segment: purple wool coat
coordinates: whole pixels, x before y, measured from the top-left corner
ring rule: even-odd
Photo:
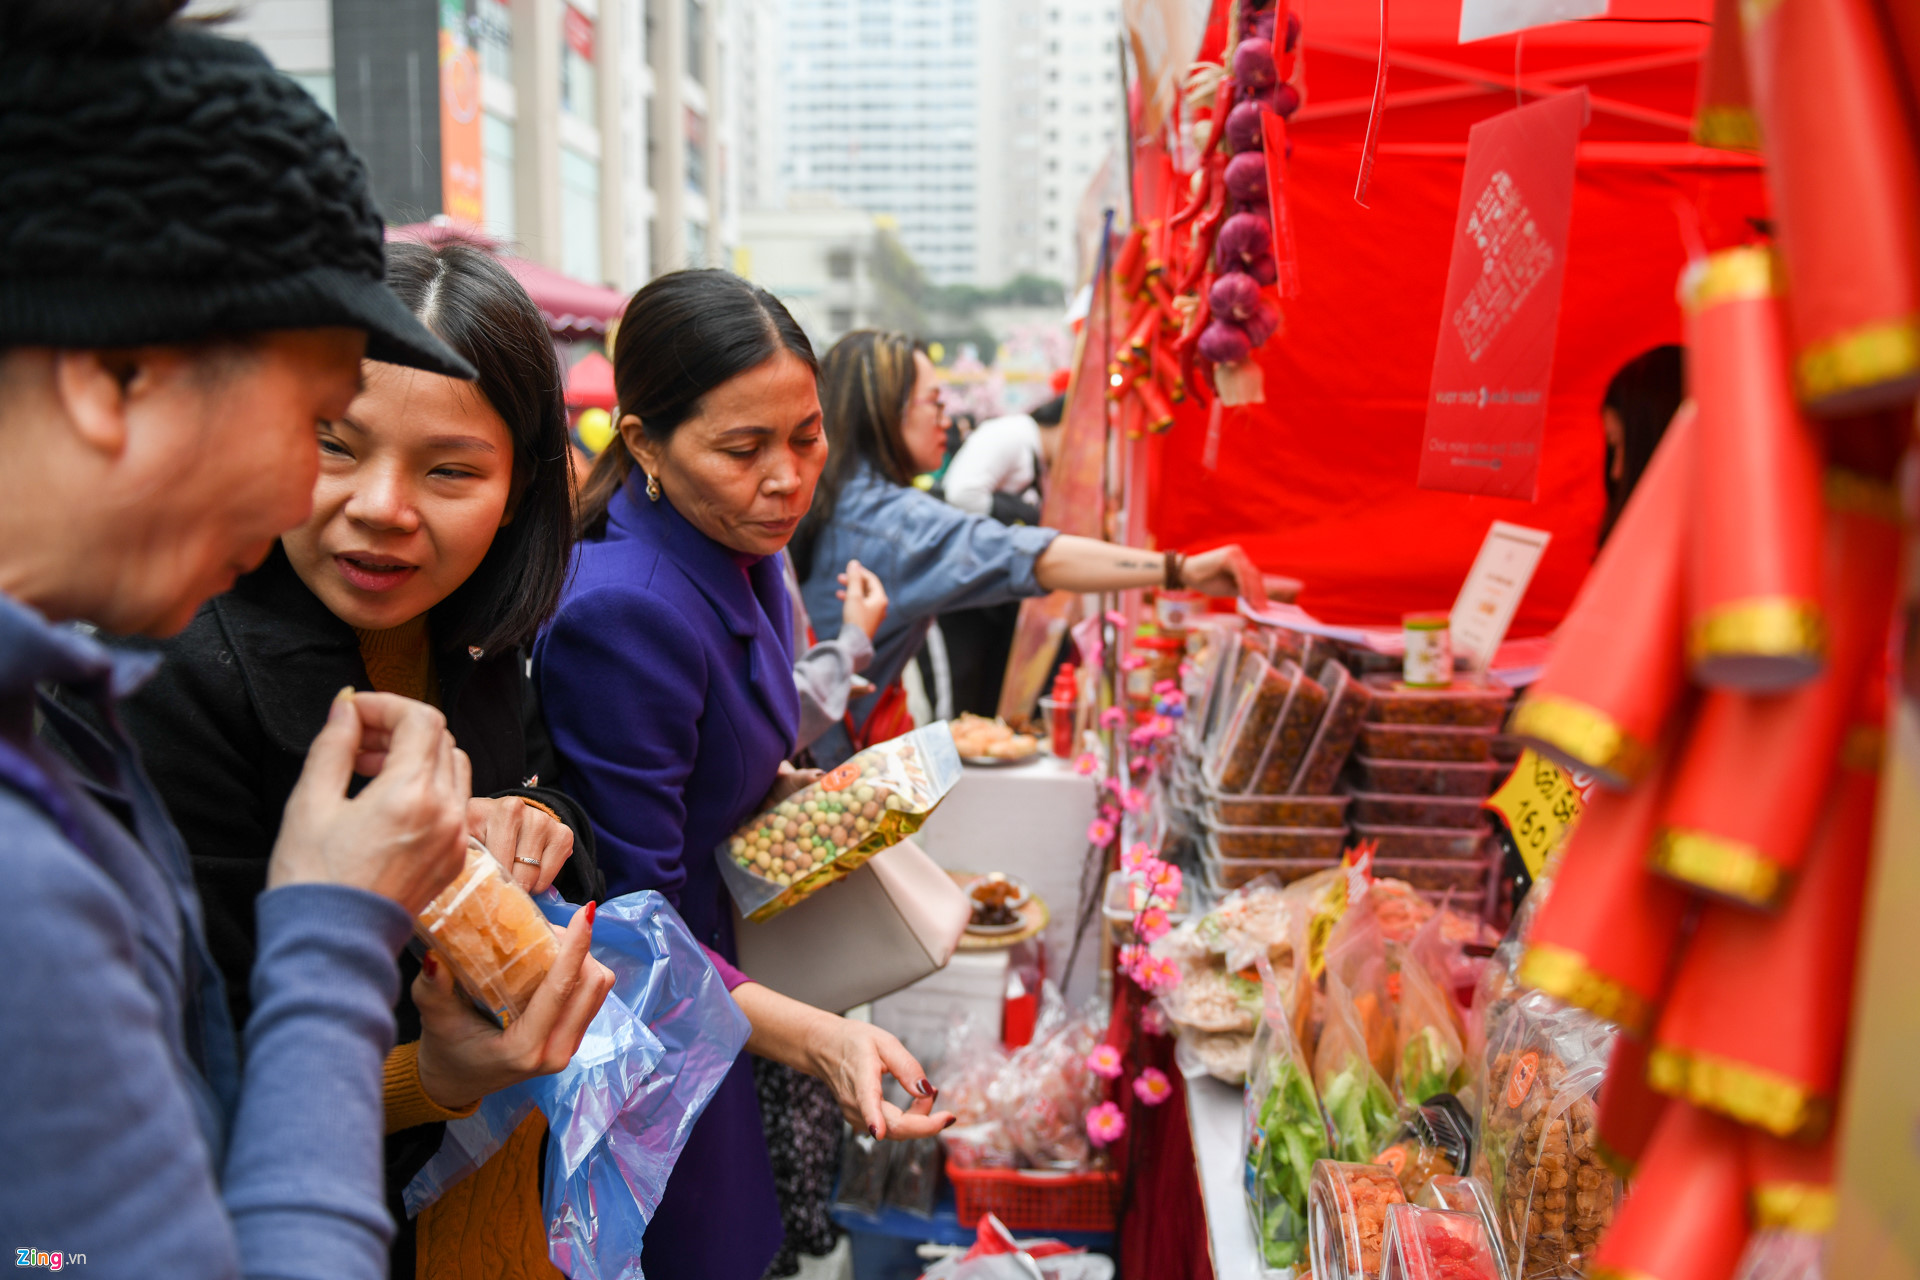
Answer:
[[[558,785],[581,803],[592,819],[609,895],[657,889],[675,905],[696,938],[714,954],[730,989],[745,979],[734,968],[732,917],[713,851],[756,808],[794,748],[800,711],[792,671],[792,612],[777,556],[748,562],[695,529],[665,499],[652,503],[631,483],[612,500],[605,536],[579,545],[559,611],[533,648],[533,676],[560,765]],[[642,1264],[648,1275],[683,1280],[761,1280],[783,1233],[749,1062],[742,1056],[697,1122],[646,1235]]]

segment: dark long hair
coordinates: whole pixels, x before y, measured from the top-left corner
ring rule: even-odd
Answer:
[[[821,366],[821,403],[829,449],[828,460],[807,513],[789,545],[796,573],[804,581],[812,575],[814,550],[823,531],[832,521],[841,487],[863,462],[897,485],[909,485],[916,471],[902,435],[905,411],[914,387],[916,341],[904,333],[862,329],[846,334],[828,352]]]
[[[1684,350],[1676,345],[1664,345],[1647,350],[1622,367],[1607,386],[1602,408],[1612,409],[1622,422],[1622,475],[1617,483],[1612,477],[1611,456],[1607,460],[1606,476],[1607,504],[1599,540],[1604,542],[1637,484],[1684,397]]]
[[[685,421],[698,414],[703,398],[717,387],[785,350],[803,361],[817,375],[820,367],[805,333],[777,297],[722,269],[689,269],[661,275],[637,292],[627,305],[617,331],[613,356],[617,400],[616,423],[628,413],[638,417],[647,439],[665,444]],[[622,437],[616,435],[597,459],[579,494],[577,528],[582,539],[596,539],[604,535],[609,505],[633,473],[634,459]]]
[[[475,388],[504,421],[513,440],[513,518],[498,531],[485,557],[470,577],[432,611],[435,644],[472,646],[491,651],[527,643],[555,610],[567,572],[571,538],[571,511],[567,459],[568,439],[561,370],[546,324],[522,286],[489,251],[455,240],[435,247],[395,241],[386,245],[386,283],[425,325],[480,371]]]

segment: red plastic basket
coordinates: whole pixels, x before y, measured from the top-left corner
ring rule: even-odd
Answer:
[[[1044,1171],[958,1168],[949,1160],[945,1170],[955,1189],[957,1218],[962,1228],[972,1228],[983,1214],[992,1213],[1013,1230],[1111,1232],[1116,1228],[1121,1192],[1120,1173],[1110,1170],[1081,1173],[1053,1173]]]

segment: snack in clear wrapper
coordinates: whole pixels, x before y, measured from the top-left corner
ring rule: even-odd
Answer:
[[[897,1144],[891,1159],[884,1204],[924,1219],[932,1219],[937,1196],[940,1176],[942,1147],[937,1136]]]
[[[1251,790],[1260,794],[1289,792],[1294,777],[1314,738],[1315,732],[1328,705],[1328,691],[1302,671],[1296,678],[1255,773]]]
[[[1372,702],[1372,694],[1366,685],[1354,679],[1338,661],[1330,659],[1319,668],[1319,683],[1327,690],[1328,706],[1293,777],[1289,790],[1295,794],[1321,796],[1332,794],[1355,744]]]
[[[1262,1020],[1253,1041],[1253,1066],[1243,1104],[1243,1187],[1264,1266],[1274,1270],[1303,1267],[1307,1259],[1307,1192],[1313,1170],[1328,1154],[1327,1127],[1312,1086],[1310,1073],[1292,1033],[1283,990],[1263,957],[1258,964],[1265,991]]]
[[[1393,1141],[1376,1156],[1374,1162],[1391,1168],[1410,1200],[1420,1194],[1434,1179],[1456,1177],[1471,1166],[1473,1123],[1464,1106],[1450,1093],[1434,1094],[1428,1102],[1408,1110],[1406,1119]]]
[[[1485,762],[1491,760],[1495,730],[1488,728],[1461,728],[1442,726],[1415,726],[1369,722],[1362,725],[1358,737],[1358,748],[1361,755],[1375,759],[1432,762]]]
[[[1247,685],[1210,759],[1205,776],[1220,791],[1230,793],[1247,792],[1255,779],[1269,743],[1297,681],[1301,678],[1298,666],[1284,659],[1277,667],[1253,655],[1255,678]]]
[[[1353,756],[1358,790],[1381,794],[1465,797],[1481,800],[1491,795],[1508,775],[1509,769],[1496,761],[1464,762],[1429,762],[1372,758],[1363,754]]]
[[[1467,727],[1496,727],[1504,722],[1514,691],[1498,681],[1455,680],[1450,686],[1435,688],[1408,686],[1404,681],[1377,674],[1364,678],[1374,697],[1367,718],[1376,722],[1415,725]]]
[[[1452,797],[1378,792],[1356,789],[1351,796],[1351,816],[1355,822],[1378,827],[1413,828],[1449,828],[1484,832],[1486,828],[1481,796]]]
[[[855,1131],[850,1125],[843,1140],[840,1174],[834,1207],[859,1213],[868,1217],[877,1217],[884,1206],[890,1166],[895,1146],[864,1131]]]
[[[1528,991],[1514,999],[1495,1033],[1490,1029],[1481,1088],[1481,1145],[1475,1168],[1493,1195],[1511,1280],[1568,1280],[1583,1275],[1601,1236],[1613,1218],[1620,1185],[1595,1145],[1596,1098],[1616,1031],[1590,1013],[1563,1005],[1544,993]]]
[[[1033,1041],[1015,1052],[988,1092],[1003,1129],[1022,1158],[1036,1169],[1082,1170],[1091,1163],[1093,1152],[1085,1127],[1086,1113],[1102,1099],[1105,1082],[1088,1067],[1087,1059],[1105,1031],[1106,1015],[1103,1005],[1069,1016],[1057,989],[1049,982],[1043,984],[1041,1011]]]
[[[1355,1163],[1371,1161],[1376,1153],[1388,1145],[1399,1124],[1399,1110],[1392,1094],[1370,1058],[1365,1014],[1357,1008],[1355,997],[1330,960],[1326,972],[1326,992],[1316,1006],[1324,1010],[1324,1019],[1314,1057],[1314,1082],[1333,1135],[1332,1149],[1336,1159]]]
[[[1245,1083],[1252,1068],[1255,1033],[1213,1033],[1181,1028],[1175,1046],[1175,1062],[1186,1077],[1206,1075],[1235,1086]]]
[[[1380,1280],[1384,1254],[1386,1218],[1389,1207],[1405,1204],[1405,1197],[1391,1170],[1381,1165],[1323,1160],[1314,1165],[1310,1181],[1308,1217],[1313,1280]]]
[[[1404,1205],[1388,1207],[1381,1280],[1501,1280],[1496,1243],[1489,1237],[1485,1223],[1475,1213]]]
[[[1402,952],[1398,974],[1399,994],[1396,1011],[1396,1090],[1405,1103],[1417,1106],[1436,1096],[1450,1095],[1465,1083],[1466,1057],[1452,1001],[1423,962],[1411,953],[1418,949],[1410,947]]]
[[[479,841],[469,836],[463,870],[414,920],[415,935],[438,955],[475,1006],[504,1028],[523,1013],[558,955],[558,941],[552,928],[531,897],[508,877],[504,869]]]
[[[961,762],[950,730],[943,721],[866,749],[809,785],[741,825],[715,852],[722,875],[742,915],[754,922],[767,920],[916,832],[961,775]]]
[[[1160,996],[1160,1006],[1165,1015],[1178,1026],[1211,1033],[1249,1033],[1256,1029],[1260,995],[1258,985],[1235,973],[1209,965],[1189,966],[1178,985]]]

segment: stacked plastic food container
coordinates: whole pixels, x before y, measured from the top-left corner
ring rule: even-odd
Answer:
[[[1387,673],[1355,677],[1328,642],[1282,629],[1255,626],[1208,636],[1191,722],[1171,784],[1175,815],[1184,815],[1197,846],[1200,883],[1218,895],[1269,873],[1285,883],[1337,864],[1348,845],[1375,842],[1375,873],[1407,881],[1435,898],[1451,896],[1463,906],[1482,906],[1497,883],[1498,856],[1480,807],[1508,769],[1495,758],[1495,740],[1512,699],[1504,685],[1459,681],[1444,689],[1411,688]]]
[[[1497,682],[1458,681],[1442,689],[1412,688],[1389,675],[1375,674],[1364,679],[1371,695],[1352,761],[1350,821],[1356,841],[1373,841],[1377,873],[1405,880],[1430,895],[1455,894],[1465,901],[1487,893],[1495,882],[1497,855],[1481,805],[1510,767],[1494,758],[1494,743],[1511,701],[1511,690]]]

